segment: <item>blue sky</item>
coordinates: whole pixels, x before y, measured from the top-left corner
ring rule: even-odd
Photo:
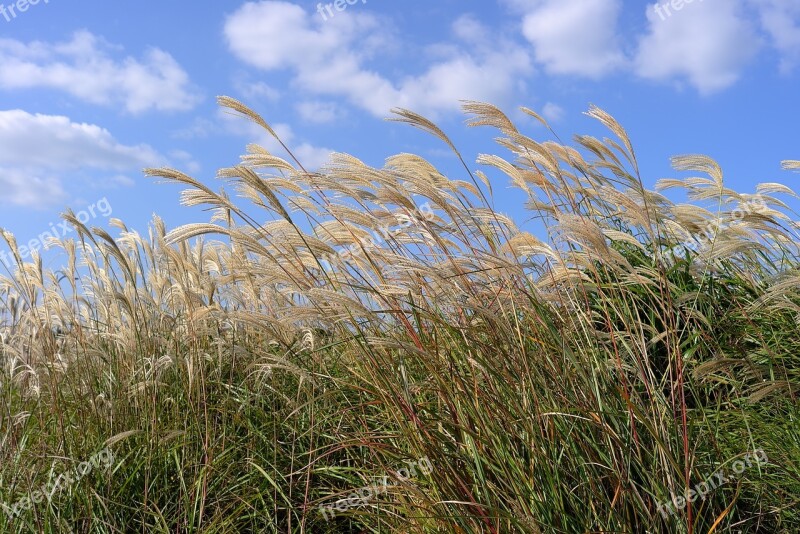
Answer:
[[[515,110],[524,105],[544,114],[564,141],[576,133],[605,134],[584,112],[591,103],[608,110],[628,129],[636,148],[647,187],[660,178],[677,175],[668,167],[671,154],[704,153],[718,159],[726,173],[726,184],[750,193],[758,182],[791,182],[797,177],[779,170],[781,159],[800,159],[800,2],[793,0],[661,0],[658,4],[637,0],[356,0],[327,7],[311,1],[128,2],[47,0],[0,1],[0,227],[11,230],[22,244],[48,229],[67,205],[78,212],[96,206],[90,224],[106,226],[108,212],[143,232],[155,212],[170,226],[206,218],[206,214],[178,207],[179,188],[142,177],[143,167],[170,165],[217,187],[216,169],[235,164],[247,143],[260,142],[277,151],[274,144],[250,125],[219,112],[215,95],[235,96],[263,114],[308,167],[319,166],[331,151],[348,152],[377,167],[394,152],[417,152],[454,174],[460,171],[440,144],[413,129],[383,121],[392,107],[406,107],[435,119],[453,138],[470,163],[480,153],[502,153],[489,130],[466,131],[459,110],[459,99],[485,100],[501,106],[531,136],[545,141],[552,134]],[[502,176],[494,176],[498,209],[524,220],[524,215]]]

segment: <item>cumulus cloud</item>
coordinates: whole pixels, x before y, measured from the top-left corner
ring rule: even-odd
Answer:
[[[302,165],[309,171],[318,169],[330,160],[330,156],[334,153],[334,150],[322,147],[318,147],[308,143],[301,143],[292,150]]]
[[[251,100],[265,100],[271,102],[275,102],[279,100],[281,96],[280,92],[273,87],[263,82],[257,82],[245,83],[237,82],[236,87],[245,97]]]
[[[453,24],[453,31],[456,36],[461,39],[468,42],[485,43],[490,35],[486,27],[473,15],[469,14],[465,14],[458,17]]]
[[[432,115],[445,110],[457,110],[461,99],[500,101],[518,89],[520,75],[532,70],[526,50],[504,42],[491,49],[476,46],[472,51],[454,48],[433,63],[421,74],[390,79],[368,66],[375,53],[389,47],[385,27],[372,14],[353,10],[325,21],[316,14],[290,2],[266,0],[257,2],[247,2],[226,19],[223,32],[231,52],[243,62],[266,71],[286,70],[291,73],[293,86],[307,94],[341,97],[377,116],[384,117],[392,107],[404,107]],[[454,35],[464,40],[479,40],[484,30],[475,19],[461,17],[454,23]]]
[[[142,59],[127,57],[115,59],[112,52],[115,48],[88,31],[74,33],[70,41],[53,43],[40,41],[23,42],[15,39],[0,39],[0,89],[15,90],[42,88],[63,91],[85,102],[108,106],[121,106],[130,113],[135,114],[150,110],[177,111],[192,109],[199,99],[186,73],[170,54],[156,48],[148,50]]]
[[[182,139],[186,140],[206,138],[214,131],[215,125],[213,121],[203,117],[195,117],[189,125],[183,128],[176,130],[171,133],[171,137],[178,139]]]
[[[0,205],[7,204],[29,207],[42,207],[56,204],[68,198],[60,180],[51,174],[40,174],[22,169],[5,167],[0,163],[0,186],[3,192],[0,196]]]
[[[255,123],[224,111],[220,109],[218,116],[221,126],[230,133],[245,138],[248,143],[256,143],[279,157],[292,161],[284,149],[277,140]],[[305,168],[310,171],[318,169],[329,160],[331,154],[336,151],[329,148],[316,146],[306,141],[299,141],[291,125],[284,123],[270,124],[273,130]]]
[[[302,101],[297,104],[296,108],[302,119],[308,122],[317,123],[329,123],[334,121],[343,115],[343,112],[337,104],[333,102],[311,100],[309,101]]]
[[[71,173],[89,170],[97,170],[116,174],[134,171],[139,172],[142,167],[164,164],[166,159],[148,145],[124,145],[115,140],[109,131],[96,125],[72,122],[67,116],[32,114],[22,110],[0,111],[0,189],[3,193],[0,197],[0,202],[33,207],[57,203],[65,197],[64,179]]]
[[[726,2],[696,2],[685,4],[683,9],[663,17],[657,14],[655,4],[648,7],[647,14],[649,29],[640,41],[635,61],[635,71],[642,77],[655,80],[684,80],[703,94],[708,94],[725,89],[736,82],[744,69],[755,56],[761,44],[752,23],[747,18],[739,0]]]
[[[541,114],[548,122],[552,123],[560,121],[565,115],[565,110],[560,106],[552,102],[548,102],[543,106]]]
[[[769,34],[772,45],[781,53],[781,63],[780,68],[783,73],[790,73],[800,62],[800,4],[795,0],[750,0],[753,7],[759,11],[760,21],[765,31]]]
[[[622,6],[622,0],[505,0],[506,4],[522,14],[522,33],[533,47],[536,61],[544,66],[550,74],[577,75],[593,78],[599,78],[624,66],[626,60],[619,41],[618,20]]]

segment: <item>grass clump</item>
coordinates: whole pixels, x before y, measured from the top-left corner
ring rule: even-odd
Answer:
[[[526,137],[497,107],[472,101],[464,105],[470,124],[499,131],[498,145],[513,157],[481,155],[476,161],[521,189],[540,232],[527,231],[493,207],[491,180],[465,165],[462,179],[449,178],[420,156],[400,153],[379,169],[340,153],[317,173],[251,144],[239,163],[218,173],[241,202],[173,169],[151,169],[147,173],[185,186],[182,204],[210,208],[212,220],[167,230],[157,218],[145,237],[113,219],[116,236],[64,214],[81,238],[57,242],[65,254],[65,270],[48,273],[37,256],[0,280],[4,324],[0,450],[0,525],[4,532],[289,532],[797,532],[800,488],[798,399],[800,285],[797,225],[789,205],[775,195],[796,196],[782,184],[761,184],[753,195],[726,189],[718,164],[703,156],[675,157],[674,168],[704,176],[661,181],[656,192],[644,187],[628,134],[611,116],[594,107],[587,113],[610,129],[613,140],[578,136],[573,146]],[[30,507],[13,504],[107,446],[115,459]],[[395,117],[435,136],[463,158],[443,131],[419,115],[398,109]],[[223,97],[220,104],[273,132],[263,119],[239,102]],[[676,204],[660,191],[681,187],[689,202]],[[15,255],[14,237],[2,234]]]

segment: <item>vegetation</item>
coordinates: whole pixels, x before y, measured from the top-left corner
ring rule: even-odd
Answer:
[[[464,165],[463,181],[445,176],[419,155],[399,154],[378,169],[341,153],[317,173],[251,144],[239,163],[218,173],[239,201],[173,169],[150,169],[147,174],[184,185],[182,204],[209,208],[211,220],[167,231],[158,218],[145,236],[112,219],[116,238],[105,229],[85,227],[70,211],[63,216],[81,237],[55,243],[64,250],[65,269],[45,272],[39,258],[22,263],[13,235],[2,233],[20,266],[0,280],[4,327],[0,380],[0,528],[4,532],[411,532],[428,533],[741,532],[800,532],[800,241],[793,211],[775,195],[796,196],[782,184],[760,184],[753,195],[725,188],[720,167],[706,156],[676,157],[673,167],[705,176],[659,181],[658,190],[681,187],[689,199],[681,204],[643,186],[629,138],[611,116],[594,107],[588,114],[609,128],[615,138],[576,137],[574,145],[529,139],[491,104],[465,103],[470,125],[495,128],[500,147],[514,157],[478,156],[493,179]],[[508,179],[526,195],[532,230],[526,231],[494,207],[492,188]],[[397,109],[395,119],[429,132],[465,160],[438,126],[411,112]],[[273,132],[263,119],[237,101],[223,97],[220,104]],[[86,462],[106,448],[114,454],[108,465]],[[800,161],[785,161],[786,170],[800,170]],[[56,478],[75,471],[82,477]]]

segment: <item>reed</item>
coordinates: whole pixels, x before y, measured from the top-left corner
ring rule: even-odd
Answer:
[[[211,219],[169,230],[156,217],[145,236],[114,219],[108,229],[86,227],[69,211],[63,217],[77,229],[78,238],[54,243],[63,250],[64,269],[46,272],[37,254],[22,263],[12,234],[0,233],[20,266],[0,279],[0,307],[3,311],[0,436],[0,525],[4,532],[525,532],[796,532],[799,528],[800,253],[793,191],[781,184],[761,184],[747,195],[727,188],[718,164],[703,155],[675,157],[674,168],[701,176],[660,181],[654,191],[645,187],[630,139],[614,118],[594,106],[586,113],[609,129],[612,138],[577,136],[572,144],[529,138],[492,104],[466,102],[467,126],[493,128],[501,155],[478,155],[483,172],[475,172],[441,128],[409,110],[395,110],[394,118],[432,135],[464,163],[460,176],[448,176],[417,154],[398,154],[376,169],[347,154],[336,154],[319,172],[308,172],[288,149],[284,159],[253,144],[235,165],[219,171],[219,191],[175,169],[148,169],[146,174],[183,187],[182,205],[208,207]],[[114,453],[111,468],[94,470],[40,502],[14,510],[13,503],[106,448]],[[526,215],[541,231],[530,231],[493,207],[492,187],[507,181],[524,193]],[[222,97],[220,105],[276,135],[264,118],[234,99]],[[728,482],[692,499],[691,490],[720,471]],[[758,450],[768,459],[737,471]],[[423,459],[429,462],[412,477],[404,468]],[[677,203],[667,189],[680,189],[688,201]],[[800,161],[785,161],[787,171],[800,170]]]

